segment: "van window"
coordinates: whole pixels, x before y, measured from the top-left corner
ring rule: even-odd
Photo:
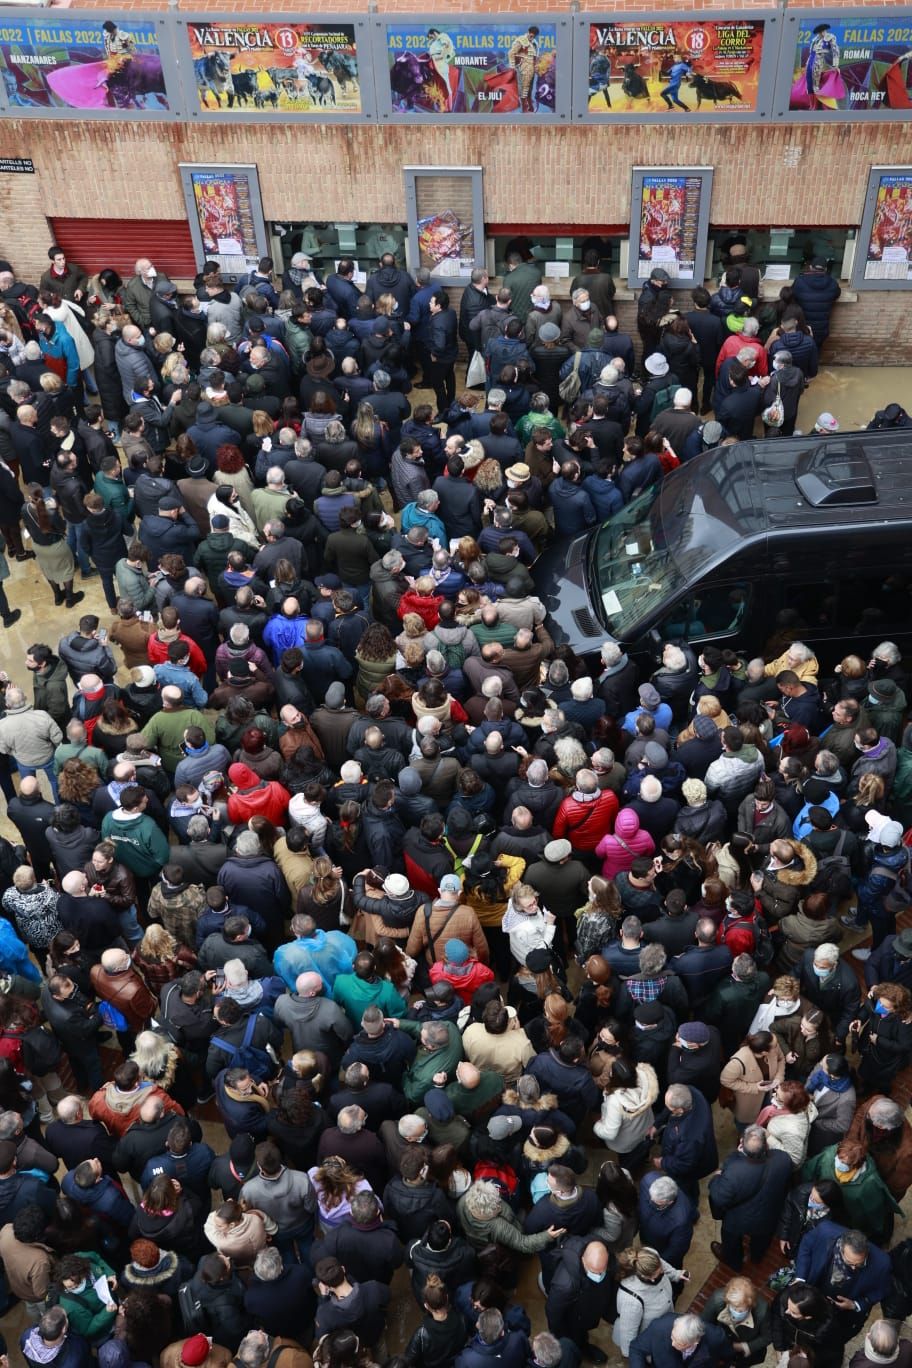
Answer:
[[[707,641],[717,638],[726,638],[736,635],[749,615],[752,595],[750,585],[745,582],[701,585],[697,591],[684,596],[655,627],[664,641]]]
[[[855,576],[841,585],[840,617],[847,629],[861,636],[889,637],[891,632],[907,632],[912,624],[912,595],[908,578],[901,575],[884,573],[876,576],[868,575]]]

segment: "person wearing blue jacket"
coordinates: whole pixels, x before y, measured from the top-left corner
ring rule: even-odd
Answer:
[[[679,1268],[684,1267],[684,1260],[691,1245],[697,1218],[697,1208],[675,1179],[662,1172],[647,1172],[641,1179],[638,1198],[639,1236],[642,1245],[655,1249],[667,1263]]]
[[[831,312],[834,304],[841,294],[841,288],[837,280],[830,274],[827,261],[816,256],[796,279],[792,288],[793,299],[802,309],[818,349],[822,347],[829,334]]]
[[[709,1200],[713,1216],[721,1221],[721,1243],[712,1240],[710,1247],[714,1255],[734,1271],[741,1271],[744,1236],[749,1236],[751,1261],[758,1263],[763,1259],[775,1228],[786,1193],[791,1186],[792,1166],[790,1157],[783,1151],[769,1149],[765,1130],[753,1124],[745,1129],[738,1148],[726,1158],[719,1173],[709,1181]]]
[[[848,1230],[832,1221],[824,1219],[812,1227],[801,1240],[796,1259],[795,1280],[809,1284],[825,1294],[834,1305],[836,1330],[843,1345],[858,1333],[872,1308],[888,1294],[892,1285],[892,1269],[889,1255],[872,1243],[859,1230]]]
[[[118,1181],[104,1173],[102,1162],[100,1158],[91,1158],[83,1161],[65,1175],[62,1182],[62,1193],[80,1207],[107,1226],[114,1227],[120,1238],[124,1235],[133,1220],[135,1209]]]
[[[674,1178],[680,1189],[696,1203],[699,1198],[699,1180],[713,1173],[718,1166],[718,1151],[711,1108],[700,1091],[685,1084],[672,1084],[666,1091],[664,1099],[667,1117],[661,1136],[661,1157],[657,1162],[660,1171]],[[661,1116],[656,1123],[661,1124]]]
[[[0,918],[0,970],[6,974],[17,974],[33,982],[42,982],[41,973],[29,957],[28,947],[20,940],[7,920]]]
[[[42,355],[46,360],[66,362],[65,384],[69,387],[73,387],[78,383],[80,370],[78,354],[75,343],[67,330],[46,313],[40,313],[34,322]],[[49,368],[59,373],[59,369],[51,364]]]
[[[814,378],[818,374],[819,354],[817,339],[802,331],[797,320],[793,317],[785,317],[783,321],[778,335],[768,348],[771,361],[778,352],[785,351],[790,355],[792,364],[800,369],[807,379]]]
[[[274,972],[282,978],[290,992],[295,993],[298,975],[308,972],[315,972],[321,976],[326,994],[330,994],[337,974],[350,972],[358,949],[355,941],[343,932],[335,930],[327,932],[317,928],[311,917],[296,915],[292,918],[291,929],[295,939],[282,945],[276,950],[273,960]]]
[[[732,1353],[727,1334],[721,1326],[703,1322],[698,1316],[691,1314],[680,1315],[670,1312],[654,1321],[650,1326],[633,1340],[629,1352],[629,1368],[686,1368],[713,1368],[731,1363]]]
[[[558,536],[578,535],[597,522],[596,508],[590,495],[583,486],[581,468],[577,461],[564,461],[560,468],[560,474],[551,484],[549,492],[554,518],[555,531]]]

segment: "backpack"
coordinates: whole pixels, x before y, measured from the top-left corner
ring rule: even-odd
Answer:
[[[508,1201],[516,1192],[518,1188],[518,1178],[512,1166],[506,1163],[498,1163],[492,1160],[482,1159],[477,1162],[473,1169],[473,1182],[486,1181],[496,1185]]]
[[[558,392],[561,398],[569,403],[576,399],[581,389],[580,368],[581,354],[578,350],[574,357],[572,368],[566,377],[559,383]]]
[[[657,325],[670,307],[670,297],[665,290],[655,291],[644,287],[639,297],[637,305],[637,320],[648,324]]]
[[[189,1336],[199,1333],[208,1333],[208,1317],[202,1304],[193,1291],[190,1281],[179,1286],[178,1293],[178,1304],[185,1335]]]
[[[655,393],[652,404],[649,421],[651,425],[657,416],[662,412],[672,407],[675,393],[681,387],[678,382],[673,385],[666,385]]]
[[[259,1014],[254,1012],[248,1017],[243,1038],[239,1045],[235,1045],[217,1036],[211,1036],[211,1043],[231,1056],[224,1068],[233,1068],[238,1067],[246,1069],[256,1081],[266,1081],[272,1079],[276,1072],[276,1067],[269,1053],[264,1049],[251,1044]]]
[[[25,1032],[22,1041],[22,1056],[25,1067],[30,1074],[39,1078],[56,1070],[61,1060],[62,1051],[59,1039],[39,1025],[31,1028]]]
[[[462,642],[447,644],[440,642],[439,638],[434,638],[437,642],[436,648],[443,657],[449,669],[461,669],[465,659],[465,648]]]
[[[842,830],[832,854],[818,858],[816,875],[812,885],[812,890],[826,893],[833,907],[851,894],[853,884],[849,859],[842,853],[848,831]]]

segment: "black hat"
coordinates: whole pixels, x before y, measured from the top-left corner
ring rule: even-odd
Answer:
[[[634,1014],[635,1021],[641,1025],[659,1025],[664,1019],[664,1011],[662,1005],[657,1001],[640,1003],[635,1009]]]
[[[202,454],[197,453],[188,461],[187,470],[188,475],[195,477],[205,477],[208,473],[209,467],[206,459]]]

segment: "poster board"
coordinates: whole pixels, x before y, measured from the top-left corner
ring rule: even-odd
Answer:
[[[177,119],[182,113],[181,86],[174,54],[170,22],[151,15],[102,10],[87,13],[72,10],[22,11],[4,9],[0,20],[0,101],[11,116],[24,117],[119,121],[125,119]]]
[[[263,213],[256,165],[183,164],[179,166],[189,226],[199,269],[206,259],[218,261],[225,280],[235,280],[256,265],[259,258],[268,253],[268,242]]]
[[[570,103],[572,20],[554,15],[502,15],[485,18],[477,14],[461,15],[412,14],[373,20],[373,44],[379,118],[398,123],[452,122],[551,124],[568,120]]]
[[[851,283],[855,290],[912,290],[912,165],[896,167],[874,166],[870,172],[860,228],[857,236]]]
[[[912,10],[828,10],[821,8],[789,11],[783,19],[779,69],[775,100],[775,118],[797,122],[874,122],[908,121],[912,116]]]
[[[366,122],[374,116],[373,82],[368,23],[364,18],[320,14],[303,23],[284,15],[267,15],[248,18],[208,15],[176,19],[186,108],[191,118],[203,121],[263,123],[276,122]]]
[[[634,167],[632,174],[628,284],[631,289],[639,288],[648,278],[653,268],[660,266],[668,272],[673,288],[690,288],[703,284],[709,225],[713,170],[705,167]]]
[[[781,17],[777,12],[713,10],[695,15],[579,15],[575,22],[573,80],[573,120],[603,123],[719,123],[757,122],[770,116],[775,85]]]
[[[469,281],[473,269],[484,266],[484,226],[482,172],[481,167],[404,167],[408,226],[409,264],[412,271],[423,265],[430,269],[433,279],[443,285],[450,283],[464,285]]]

